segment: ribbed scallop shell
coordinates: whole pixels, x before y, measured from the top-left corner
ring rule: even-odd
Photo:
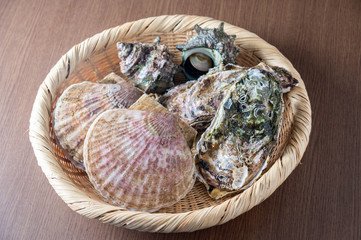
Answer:
[[[59,143],[69,157],[74,161],[72,161],[78,168],[83,168],[83,143],[87,132],[90,126],[99,114],[109,109],[122,108],[127,108],[137,100],[142,95],[141,91],[137,89],[124,80],[119,82],[118,84],[104,84],[88,82],[83,82],[78,84],[74,84],[68,87],[59,98],[57,102],[56,107],[53,113],[53,126],[54,132]]]
[[[144,94],[128,109],[132,110],[149,110],[161,112],[170,113],[169,112],[166,108],[153,98],[146,94]],[[178,117],[174,115],[178,123],[178,125],[187,142],[187,144],[191,147],[192,147],[196,137],[197,133],[197,131],[193,128],[183,121]]]
[[[105,112],[98,117],[89,129],[84,146],[84,164],[90,180],[101,195],[116,204],[133,210],[152,211],[174,204],[186,195],[193,186],[195,179],[195,166],[190,149],[178,126],[176,119],[170,114],[153,111],[123,110],[118,109]]]

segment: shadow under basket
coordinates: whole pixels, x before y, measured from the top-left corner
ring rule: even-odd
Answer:
[[[72,84],[84,81],[98,82],[111,72],[121,75],[119,67],[119,60],[117,55],[116,42],[152,42],[156,36],[161,36],[161,44],[165,44],[174,55],[174,59],[177,64],[181,63],[181,52],[176,49],[176,45],[183,44],[195,34],[193,30],[194,25],[198,24],[202,27],[217,27],[220,21],[205,17],[179,15],[148,18],[125,24],[105,31],[75,46],[64,55],[49,73],[40,88],[35,101],[30,121],[30,139],[39,164],[57,193],[73,210],[90,218],[96,218],[104,222],[142,231],[163,232],[178,232],[193,231],[224,223],[236,217],[266,199],[287,177],[298,164],[306,148],[311,130],[311,108],[304,84],[298,73],[287,59],[274,47],[270,45],[256,35],[236,26],[225,24],[225,32],[237,35],[235,42],[240,49],[240,53],[237,59],[237,65],[252,67],[262,61],[272,66],[279,66],[285,68],[300,82],[299,86],[284,96],[285,108],[282,121],[282,129],[276,145],[271,154],[268,166],[254,184],[249,188],[240,193],[230,195],[218,200],[214,200],[209,197],[203,184],[197,181],[191,191],[179,202],[169,207],[163,208],[154,213],[131,211],[111,203],[98,194],[84,171],[76,168],[58,145],[53,133],[51,116],[58,98],[66,88]],[[184,74],[176,74],[175,84],[185,82]]]

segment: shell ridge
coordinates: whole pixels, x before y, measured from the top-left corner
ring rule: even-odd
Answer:
[[[84,129],[88,127],[85,126],[90,126],[93,121],[93,119],[92,118],[82,117],[78,116],[80,117],[75,118],[78,119],[79,125],[81,125]],[[82,129],[80,128],[75,128],[70,135],[68,132],[69,139],[76,139],[77,137],[77,136],[81,135],[80,132]],[[91,112],[97,112],[101,109],[103,109],[103,111],[101,112],[107,111],[110,107],[108,104],[104,103],[101,104]],[[75,146],[75,147],[79,147],[79,144]],[[95,103],[94,105],[96,105]]]
[[[151,156],[153,155],[150,153],[145,154],[145,152],[150,150],[148,147],[143,144],[146,147],[144,147],[142,152],[138,152],[138,156],[132,156],[134,160],[134,161],[132,162],[137,163],[130,166],[132,167],[128,167],[125,171],[124,169],[124,175],[127,175],[127,172],[131,170],[132,170],[132,175],[129,175],[127,179],[129,179],[129,181],[124,183],[124,185],[129,186],[129,183],[131,179],[134,179],[134,177],[132,177],[140,172],[136,171],[140,165],[144,165],[141,161],[137,161],[140,155]],[[152,135],[148,133],[144,133],[146,134],[142,136],[145,136],[149,138],[149,139],[154,137]],[[124,199],[133,201],[135,199]],[[152,152],[156,150],[156,148],[153,149]],[[132,191],[131,189],[130,191]],[[149,163],[149,160],[148,161]]]
[[[103,84],[84,81],[84,82],[72,85],[67,88],[59,98],[53,113],[54,118],[53,123],[55,135],[59,141],[60,146],[68,153],[77,166],[83,164],[83,146],[87,131],[92,123],[101,113],[110,109],[114,108],[114,103],[109,101],[117,101],[119,92],[118,90],[122,89],[121,85],[115,84]]]
[[[78,125],[86,126],[90,123],[92,119],[86,118],[82,112],[77,110],[78,103],[70,107],[66,106],[64,110],[63,109],[65,105],[60,104],[60,108],[58,105],[54,111],[57,115],[57,112],[62,110],[68,112],[70,111],[74,113],[72,118],[65,119],[65,121],[63,117],[61,122],[57,121],[56,120],[55,129],[59,130],[57,132],[57,136],[66,136],[70,140],[66,142],[62,141],[61,146],[65,149],[74,149],[69,152],[72,152],[72,158],[78,162],[83,163],[82,151],[83,152],[80,146],[84,143],[85,136],[78,139],[79,134],[81,136],[84,134],[81,134],[82,129],[73,127],[75,125],[70,123],[75,119]],[[76,99],[80,102],[84,98],[84,94],[81,93]],[[77,90],[75,86],[66,91],[70,94],[74,89]],[[81,85],[86,85],[93,86],[89,82],[85,82]],[[83,119],[82,120],[85,118],[86,123],[85,123],[79,119]],[[73,131],[69,131],[69,129],[72,130]]]
[[[187,194],[184,190],[189,191],[189,184],[193,183],[194,173],[193,160],[188,146],[184,137],[179,130],[178,123],[172,115],[146,111],[128,110],[111,110],[102,114],[92,127],[87,137],[87,160],[86,167],[92,182],[101,195],[109,199],[115,204],[132,209],[141,209],[145,211],[153,211],[170,204],[174,204],[181,195]],[[156,135],[147,127],[150,123],[156,131]],[[176,133],[176,137],[170,137],[165,141],[161,139]],[[105,165],[99,174],[98,170],[100,165]],[[114,141],[106,137],[111,134]],[[111,126],[104,131],[104,126]],[[148,175],[149,169],[152,169],[152,173]],[[106,179],[101,182],[98,177]],[[98,149],[102,145],[105,150]],[[176,176],[170,175],[175,172]]]
[[[128,108],[142,95],[140,91],[134,87],[128,86],[127,85],[113,84],[114,85],[120,86],[120,88],[116,91],[111,91],[111,86],[109,87],[107,96],[108,96],[110,102],[114,107],[119,108]]]
[[[157,152],[157,148],[153,148],[155,149],[152,149],[152,153],[147,154],[147,156],[151,156],[155,155],[153,154],[156,150]],[[159,199],[157,199],[154,204],[155,205],[159,204]],[[154,189],[158,192],[158,194],[160,193],[160,189],[158,188]],[[159,181],[155,180],[155,184],[152,185],[156,186]],[[157,124],[160,124],[160,122],[157,122]],[[156,159],[159,161],[160,161],[160,159]]]

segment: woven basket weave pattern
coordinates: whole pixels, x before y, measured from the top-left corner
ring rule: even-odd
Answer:
[[[34,106],[30,122],[30,138],[39,164],[56,191],[71,208],[81,214],[120,226],[146,231],[174,232],[179,231],[192,231],[208,227],[226,222],[248,210],[268,197],[284,180],[297,165],[307,145],[311,126],[311,112],[306,90],[299,75],[287,59],[280,54],[278,50],[255,35],[243,29],[225,23],[225,31],[229,34],[237,34],[236,44],[242,49],[236,63],[245,66],[254,66],[261,60],[269,64],[284,67],[300,80],[300,86],[294,89],[285,97],[286,113],[283,117],[283,128],[278,143],[271,156],[271,161],[267,170],[254,185],[240,194],[231,196],[218,200],[212,200],[201,183],[197,182],[191,192],[183,199],[175,205],[160,210],[156,213],[133,212],[109,203],[95,191],[85,172],[74,167],[56,143],[51,126],[51,114],[57,99],[70,84],[86,81],[98,81],[112,71],[120,75],[115,43],[119,41],[134,42],[152,42],[157,35],[162,37],[161,43],[167,44],[169,50],[175,54],[175,62],[179,64],[181,60],[181,53],[174,48],[178,44],[183,44],[195,34],[192,30],[195,24],[199,24],[203,27],[217,27],[220,22],[209,18],[192,16],[163,16],[154,18],[148,18],[107,30],[77,45],[61,58],[51,71],[40,88]],[[179,73],[175,78],[179,83],[186,79]]]

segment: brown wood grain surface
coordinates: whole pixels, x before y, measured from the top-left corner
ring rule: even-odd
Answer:
[[[0,0],[0,209],[0,239],[204,239],[361,239],[361,176],[361,0],[300,1],[296,0],[245,1],[198,0],[174,1],[167,0],[147,1],[127,1],[107,0],[101,1]],[[165,14],[188,14],[212,17],[248,29],[278,48],[293,64],[300,73],[307,87],[313,111],[313,127],[308,148],[299,166],[271,197],[245,214],[223,225],[192,233],[166,234],[145,233],[119,228],[86,218],[72,211],[55,192],[38,166],[28,136],[30,113],[38,88],[49,71],[59,58],[74,45],[103,30],[130,21]]]

